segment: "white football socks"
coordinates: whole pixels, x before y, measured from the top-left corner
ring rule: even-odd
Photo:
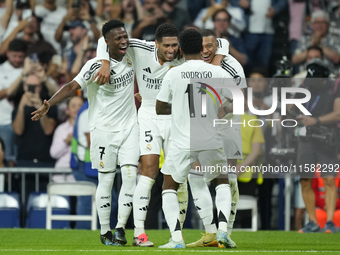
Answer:
[[[179,219],[179,206],[177,197],[177,193],[176,191],[171,189],[166,189],[168,190],[163,190],[162,195],[162,206],[166,221],[168,225],[171,235],[173,241],[178,242],[182,240],[182,234]]]
[[[111,197],[111,192],[115,176],[115,172],[111,172],[105,173],[98,172],[98,185],[96,195],[96,205],[100,223],[101,227],[101,235],[104,235],[106,232],[111,230],[110,225],[111,203],[112,198]]]
[[[223,230],[221,231],[227,232],[227,224],[229,219],[231,207],[231,198],[230,185],[228,184],[220,184],[215,188],[216,192],[216,196],[215,201],[217,209],[217,213],[218,217],[219,225],[218,229]]]
[[[146,176],[141,175],[135,190],[134,195],[133,201],[133,205],[134,227],[135,225],[134,233],[134,237],[138,237],[141,234],[145,233],[144,223],[146,219],[149,204],[151,196],[151,191],[152,187],[155,182],[153,179]]]
[[[179,185],[179,187],[177,191],[177,197],[179,205],[180,210],[179,221],[180,219],[181,229],[183,229],[184,222],[186,218],[188,203],[188,191],[187,182],[184,183]]]
[[[136,184],[137,167],[130,165],[125,165],[121,167],[122,183],[122,185],[120,190],[118,202],[118,222],[116,226],[116,228],[125,228],[128,219],[132,209],[133,203],[133,195],[135,190]]]
[[[193,175],[194,174],[189,174],[188,178],[192,195],[193,196],[193,200],[198,213],[203,222],[204,228],[205,226],[205,231],[209,233],[216,233],[217,231],[216,225],[213,220],[214,219],[213,214],[213,203],[211,195],[208,187],[206,182],[204,181],[203,176]]]

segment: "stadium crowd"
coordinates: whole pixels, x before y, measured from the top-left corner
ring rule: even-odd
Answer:
[[[284,78],[291,78],[292,86],[297,87],[303,84],[304,77],[315,78],[340,78],[340,0],[129,0],[0,0],[0,167],[73,167],[73,175],[67,176],[67,181],[84,180],[91,181],[98,185],[97,175],[89,169],[90,130],[87,117],[87,89],[78,90],[76,95],[67,101],[51,107],[47,115],[35,122],[31,121],[31,112],[35,111],[49,98],[65,85],[74,80],[88,61],[96,56],[96,51],[100,44],[98,40],[102,37],[102,26],[111,19],[123,21],[128,37],[154,42],[158,26],[165,23],[174,24],[180,32],[189,29],[212,29],[217,37],[228,40],[228,51],[243,67],[248,86],[253,89],[253,106],[260,110],[268,110],[272,105],[272,77],[278,77],[283,68]],[[305,232],[316,232],[321,227],[330,232],[336,232],[335,227],[340,227],[339,202],[340,197],[339,178],[320,176],[311,183],[301,177],[301,188],[299,182],[299,177],[295,177],[293,228]],[[282,147],[283,130],[275,125],[266,124],[261,127],[241,126],[243,159],[237,159],[236,167],[271,164],[284,164],[291,161],[296,162],[295,157],[278,162],[271,152],[273,148]],[[261,230],[277,228],[277,212],[271,209],[277,205],[277,193],[275,189],[279,176],[263,176],[257,173],[245,173],[238,176],[238,187],[240,195],[248,195],[258,198]],[[161,189],[162,175],[158,175],[151,191],[152,197],[146,218],[146,228],[159,228],[155,220],[161,207]],[[340,122],[339,109],[332,108],[328,111],[319,111],[314,124],[305,124],[310,120],[302,119],[305,126]],[[249,213],[238,212],[234,227],[249,227],[252,218]],[[275,112],[269,116],[256,116],[248,110],[241,120],[260,119],[281,119],[280,113]],[[76,209],[77,213],[87,213],[90,201],[85,200],[77,203]],[[26,197],[35,190],[33,176],[28,176],[26,182]],[[189,221],[195,217],[190,205],[184,227],[196,226]],[[39,184],[41,191],[46,191],[48,177],[41,175]],[[8,187],[7,179],[0,175],[0,192],[4,192]],[[13,176],[13,190],[20,191],[20,176]],[[118,189],[112,191],[112,209],[117,207]],[[313,76],[321,65],[327,71],[325,76]],[[304,227],[304,207],[308,212],[311,222]],[[292,140],[291,147],[301,149],[302,143]],[[340,92],[335,89],[333,101],[338,103]],[[83,163],[74,166],[71,159],[75,156]],[[90,229],[90,224],[77,224],[77,228]],[[303,157],[297,152],[298,162],[309,163]],[[329,120],[322,117],[332,112],[338,112]],[[61,176],[54,175],[53,180],[57,182],[64,181]],[[339,163],[340,151],[332,162]],[[162,164],[162,160],[155,165],[158,170]],[[318,154],[318,162],[326,159]],[[207,48],[202,56],[211,54]],[[116,217],[111,217],[111,224],[117,221]],[[309,77],[307,70],[314,70]],[[332,86],[336,88],[339,83],[334,82]],[[215,197],[215,189],[209,188]],[[140,104],[136,97],[136,107]]]

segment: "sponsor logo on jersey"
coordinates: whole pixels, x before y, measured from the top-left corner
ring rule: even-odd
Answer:
[[[148,68],[146,68],[142,70],[151,74],[151,70],[150,67],[146,67]]]
[[[152,148],[151,144],[147,144],[146,149],[147,151],[151,151],[152,149]]]
[[[127,60],[127,64],[130,68],[132,65],[132,63],[130,59],[128,57]]]
[[[103,160],[102,162],[101,160],[99,165],[101,169],[104,169],[105,165],[104,166]]]

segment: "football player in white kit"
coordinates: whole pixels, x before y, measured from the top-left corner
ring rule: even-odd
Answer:
[[[165,159],[167,155],[170,139],[171,116],[167,115],[157,115],[155,109],[156,97],[161,87],[163,78],[172,67],[180,65],[184,62],[184,58],[178,59],[179,49],[177,28],[172,24],[165,23],[159,26],[156,31],[156,42],[148,42],[136,39],[130,39],[130,46],[127,51],[132,55],[132,60],[135,65],[136,77],[140,94],[142,98],[142,103],[138,113],[141,164],[142,168],[141,176],[136,187],[133,203],[134,226],[135,224],[133,246],[152,247],[154,244],[148,238],[145,232],[144,225],[151,194],[151,189],[159,172],[159,156],[163,147]],[[185,219],[188,197],[186,182],[179,187],[178,198],[181,208],[181,214],[180,221],[182,226]],[[102,60],[104,70],[108,57],[105,46],[102,39],[98,40],[97,57]],[[224,39],[218,39],[220,47],[216,53],[221,59],[228,54],[228,42]],[[98,74],[100,80],[103,78]]]
[[[169,152],[161,171],[164,175],[162,198],[162,205],[164,214],[171,233],[171,238],[170,242],[158,248],[186,248],[179,222],[179,206],[176,195],[179,184],[185,183],[191,168],[191,164],[197,161],[203,166],[226,167],[227,161],[219,131],[213,124],[217,118],[218,108],[214,103],[219,96],[229,98],[233,97],[228,89],[218,89],[213,85],[229,84],[233,77],[220,67],[208,64],[201,60],[202,38],[201,34],[192,28],[181,33],[179,40],[186,62],[180,66],[172,68],[164,77],[161,89],[157,96],[156,111],[158,115],[171,114],[171,133],[172,141]],[[216,189],[216,204],[219,221],[219,229],[216,237],[218,242],[226,247],[235,248],[234,244],[227,234],[227,221],[229,217],[231,206],[231,194],[227,176],[228,172],[217,171],[213,172],[208,171],[204,176],[205,181],[212,181]],[[208,91],[213,99],[204,97],[202,91],[207,91],[208,87],[219,95],[213,95]],[[202,106],[206,103],[206,107]]]
[[[115,241],[110,227],[111,199],[111,191],[116,172],[116,165],[120,165],[122,177],[122,185],[119,196],[118,221],[116,228],[123,229],[125,226],[132,207],[133,194],[136,184],[136,174],[139,155],[138,142],[138,129],[136,109],[134,105],[133,88],[134,90],[134,68],[132,59],[126,52],[129,45],[129,39],[123,23],[117,20],[111,20],[103,25],[102,32],[109,50],[111,78],[109,84],[98,86],[94,78],[95,74],[101,66],[101,62],[96,58],[92,59],[85,64],[79,73],[72,82],[64,86],[60,89],[34,113],[32,120],[37,121],[45,115],[50,107],[71,96],[79,89],[87,88],[89,107],[89,119],[91,139],[90,154],[92,164],[92,168],[98,169],[98,179],[99,181],[96,196],[96,202],[101,228],[101,232],[100,239],[103,244],[119,246],[123,244]],[[126,204],[130,206],[120,206]]]
[[[203,178],[196,174],[190,174],[188,178],[194,202],[206,231],[202,238],[195,242],[186,245],[189,247],[217,246],[216,236],[217,230],[216,225],[213,221],[213,202],[207,185],[204,181]],[[241,115],[226,114],[222,106],[219,110],[218,118],[228,118],[228,123],[224,125],[219,125],[221,133],[225,151],[229,166],[236,166],[238,159],[243,159],[242,150],[242,141],[240,129],[240,124],[230,126],[230,119],[234,123],[241,123]],[[232,76],[235,84],[239,89],[243,89],[247,87],[246,81],[243,69],[240,63],[235,58],[228,54],[221,62],[221,67]],[[203,38],[203,49],[201,53],[202,59],[207,63],[211,63],[215,55],[217,47],[216,34],[211,30],[205,29],[200,31]],[[236,215],[237,208],[237,204],[239,197],[239,192],[237,182],[237,176],[235,172],[231,172],[228,176],[232,196],[231,211],[228,221],[228,234],[231,235],[232,230]]]

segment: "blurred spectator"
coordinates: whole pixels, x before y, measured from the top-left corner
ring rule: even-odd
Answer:
[[[13,123],[13,128],[16,135],[16,142],[18,150],[17,161],[17,167],[24,167],[37,168],[46,167],[54,167],[55,162],[50,156],[49,151],[52,141],[53,134],[57,121],[57,107],[53,106],[47,115],[39,121],[35,122],[31,120],[31,113],[40,107],[44,99],[48,97],[47,90],[43,85],[37,70],[36,72],[28,75],[24,83],[20,88],[21,93],[17,93],[16,98],[16,102],[20,101],[15,106],[12,117]],[[35,175],[27,175],[26,178],[26,190],[25,188],[26,201],[30,193],[35,191]],[[46,188],[49,180],[47,175],[39,175],[39,191],[46,192]],[[21,191],[20,180],[20,176],[14,176],[13,189],[19,192]]]
[[[290,54],[293,55],[301,38],[303,29],[303,24],[305,20],[305,15],[306,3],[305,1],[293,0],[288,0],[289,4],[290,21],[289,22],[289,32],[290,50]]]
[[[132,30],[131,36],[134,38],[142,39],[147,41],[151,41],[155,40],[155,33],[158,26],[163,23],[170,21],[170,20],[166,18],[160,6],[160,0],[144,0],[143,5],[144,14],[142,19],[134,23]]]
[[[265,110],[269,109],[272,105],[272,95],[269,94],[269,90],[268,85],[269,85],[268,74],[267,70],[261,67],[255,67],[249,75],[249,78],[247,82],[249,87],[253,88],[253,100],[252,102],[255,109],[261,110]],[[259,186],[259,206],[261,213],[261,229],[266,230],[272,229],[271,228],[272,204],[271,203],[273,184],[274,184],[273,179],[267,178],[263,178],[263,184]],[[268,124],[270,123],[264,120],[269,119],[279,119],[279,114],[274,112],[274,118],[272,115],[268,116],[258,116],[259,119],[263,120],[262,132],[265,138],[265,142],[262,146],[262,158],[263,164],[267,164],[269,161],[269,152],[272,147],[273,139],[273,135],[279,133],[280,127],[276,125],[272,127]]]
[[[246,63],[248,58],[246,54],[246,51],[244,43],[242,38],[239,38],[232,35],[228,33],[228,29],[230,24],[231,17],[228,12],[224,9],[222,9],[215,12],[212,17],[214,28],[217,38],[227,38],[230,44],[229,47],[229,54],[233,56],[240,64],[244,66]]]
[[[247,52],[249,59],[247,66],[247,70],[251,70],[255,65],[261,66],[267,69],[269,67],[269,63],[272,51],[273,42],[274,36],[274,29],[273,18],[279,14],[287,5],[287,0],[264,0],[260,1],[251,0],[244,2],[244,5],[250,4],[250,6],[246,9],[247,31],[244,35],[244,39]]]
[[[98,16],[103,18],[104,20],[115,19],[121,20],[125,25],[126,30],[128,33],[129,37],[131,37],[132,29],[133,24],[139,20],[143,17],[143,9],[140,0],[121,0],[112,6],[112,1],[110,0],[101,0],[98,4],[99,6],[101,1],[105,2],[104,3],[104,8],[102,8],[102,13],[98,12],[97,13]]]
[[[330,13],[330,22],[329,33],[332,35],[340,37],[340,0],[338,0],[338,2],[332,6]]]
[[[81,20],[75,20],[70,24],[69,28],[70,38],[72,42],[72,46],[70,46],[67,50],[67,56],[66,56],[68,60],[68,72],[70,72],[73,64],[77,56],[82,50],[82,46],[85,40],[88,40],[87,32],[87,28]]]
[[[0,110],[1,114],[0,123],[0,139],[1,137],[6,148],[7,148],[5,157],[8,162],[10,162],[13,166],[15,158],[15,150],[14,143],[15,145],[14,133],[12,125],[12,116],[13,106],[7,98],[7,90],[10,86],[17,78],[21,76],[23,64],[27,47],[27,46],[23,41],[19,39],[14,39],[9,45],[8,50],[6,54],[8,59],[7,61],[0,65]]]
[[[180,32],[183,30],[184,26],[190,24],[191,22],[190,15],[187,10],[181,9],[177,7],[176,6],[179,1],[180,0],[163,0],[162,6],[161,6],[166,17],[170,19],[175,26],[177,27]]]
[[[27,54],[34,53],[38,54],[44,51],[48,51],[52,54],[55,54],[56,52],[51,44],[44,40],[44,38],[40,31],[40,27],[39,20],[35,16],[31,16],[29,20],[23,19],[25,20],[20,21],[18,25],[1,45],[0,50],[0,54],[3,54],[7,49],[8,45],[13,39],[18,38],[22,38],[28,45],[28,50]]]
[[[52,44],[52,45],[59,55],[61,55],[61,45],[55,39],[55,34],[57,30],[59,25],[62,21],[63,17],[66,15],[67,11],[64,7],[58,6],[56,4],[56,0],[44,0],[44,1],[43,5],[37,5],[34,10],[35,14],[38,18],[42,19],[41,26],[41,32],[46,40],[47,41]]]
[[[191,20],[195,20],[197,16],[201,10],[206,8],[210,5],[209,4],[207,0],[187,0],[187,9],[190,14],[191,18]]]
[[[15,10],[13,13],[13,1],[11,1],[12,3],[12,7],[8,9],[8,10],[7,14],[5,11],[4,16],[11,15],[8,23],[6,29],[5,27],[7,19],[6,17],[2,17],[4,22],[4,24],[2,25],[5,30],[1,36],[1,28],[0,31],[0,35],[1,41],[4,41],[12,32],[18,25],[21,20],[28,19],[32,16],[32,10],[30,9],[30,5],[28,1],[17,1]]]
[[[223,9],[227,10],[227,11],[231,17],[230,24],[228,28],[228,33],[236,37],[240,37],[241,33],[245,28],[246,27],[246,23],[243,9],[239,7],[235,7],[231,5],[229,0],[222,0],[220,4],[215,4],[215,0],[211,0],[211,6],[208,8],[202,9],[196,18],[194,22],[195,25],[200,28],[211,29],[213,29],[214,25],[212,19],[213,14],[218,10]]]
[[[261,173],[253,173],[249,168],[249,167],[258,165],[262,164],[261,153],[262,155],[261,146],[265,141],[263,134],[261,129],[256,121],[251,121],[252,126],[248,125],[248,121],[257,119],[257,117],[249,112],[247,107],[247,103],[245,103],[245,113],[241,117],[241,122],[245,121],[246,124],[241,126],[242,146],[243,160],[238,160],[236,168],[238,172],[238,184],[240,195],[248,195],[256,197],[258,190],[258,185],[260,185],[264,182]],[[244,211],[238,211],[237,216],[236,225],[241,218],[241,226],[244,228],[251,228],[251,214]]]
[[[3,1],[4,0],[0,1],[0,38],[0,42],[2,41],[2,37],[4,34],[9,24],[13,11],[13,0],[9,0]]]
[[[79,110],[83,104],[83,98],[76,96],[70,99],[67,104],[67,111],[68,119],[57,127],[54,133],[53,138],[52,144],[50,148],[50,153],[52,158],[56,159],[55,168],[70,168],[71,152],[71,143],[73,135],[73,129],[76,117]],[[53,181],[57,182],[61,182],[65,180],[63,175],[53,175]],[[75,180],[72,174],[66,175],[66,181],[72,181],[76,181]]]
[[[73,79],[80,71],[83,65],[89,60],[95,57],[96,57],[96,50],[97,44],[92,44],[94,43],[89,42],[89,36],[86,36],[82,43],[81,51],[79,51],[74,62],[70,71],[70,78]]]
[[[74,25],[76,21],[83,27],[87,29],[87,34],[89,34],[91,38],[97,41],[101,37],[101,33],[97,26],[99,19],[95,14],[95,13],[88,1],[84,0],[80,0],[79,2],[74,2],[72,6],[68,10],[68,11],[62,19],[55,33],[54,37],[56,41],[60,43],[66,48],[65,51],[67,52],[72,45],[71,40],[72,42],[72,33],[70,30],[74,28]]]
[[[45,89],[44,91],[41,79],[37,72],[28,75],[22,87],[23,91],[19,104],[16,104],[13,113],[13,125],[14,131],[17,137],[18,153],[17,161],[18,166],[33,167],[43,166],[53,167],[55,162],[49,155],[49,149],[51,145],[53,132],[56,126],[57,112],[55,107],[51,107],[49,115],[36,123],[31,121],[31,113],[40,107],[43,101],[48,96]]]
[[[292,63],[301,65],[306,63],[307,55],[307,50],[309,46],[317,46],[321,48],[324,54],[326,63],[329,67],[331,72],[337,74],[336,65],[338,65],[340,58],[340,46],[338,38],[328,33],[329,23],[329,15],[324,11],[321,10],[313,12],[312,16],[312,20],[313,34],[309,35],[303,36],[292,58]]]

